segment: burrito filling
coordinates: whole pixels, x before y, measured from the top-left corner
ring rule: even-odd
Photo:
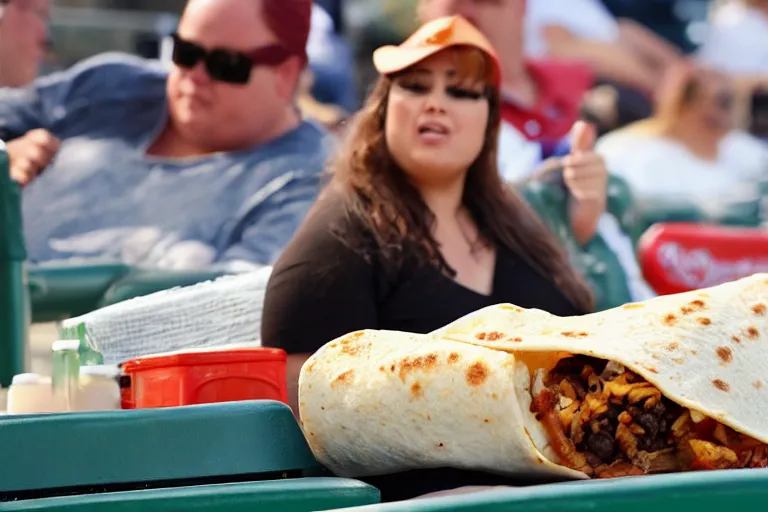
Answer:
[[[602,478],[695,470],[768,467],[768,451],[764,444],[699,413],[680,406],[664,397],[660,390],[635,373],[615,363],[584,356],[563,358],[550,372],[541,370],[535,375],[532,390],[533,398],[531,410],[546,431],[552,448],[560,459],[559,463],[593,477]]]

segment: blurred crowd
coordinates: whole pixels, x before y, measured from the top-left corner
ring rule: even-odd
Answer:
[[[124,54],[100,54],[49,76],[35,76],[48,46],[49,0],[0,0],[0,133],[11,159],[11,176],[23,186],[25,235],[32,262],[74,258],[115,259],[132,264],[177,269],[211,268],[237,272],[274,264],[305,218],[327,179],[326,165],[348,133],[372,85],[371,51],[382,42],[398,44],[420,23],[459,14],[480,31],[495,49],[500,67],[500,125],[496,155],[499,176],[519,192],[557,236],[575,266],[595,289],[600,308],[648,296],[634,253],[639,235],[654,223],[677,220],[757,227],[765,224],[768,173],[768,0],[728,0],[712,2],[703,44],[691,53],[635,20],[616,18],[600,0],[385,0],[381,12],[359,38],[347,36],[344,0],[289,0],[189,0],[176,33],[171,63]],[[618,279],[622,293],[604,292]]]

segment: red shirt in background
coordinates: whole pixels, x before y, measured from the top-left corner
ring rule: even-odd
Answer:
[[[513,96],[502,93],[502,103],[501,112],[503,121],[511,124],[529,140],[539,142],[546,146],[558,144],[569,132],[572,126],[580,117],[580,104],[585,94],[594,84],[594,76],[588,67],[579,63],[551,61],[529,61],[526,66],[538,85],[539,98],[536,106],[532,108],[525,107],[516,102]]]

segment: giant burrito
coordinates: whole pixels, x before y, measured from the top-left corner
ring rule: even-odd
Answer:
[[[600,478],[693,470],[768,467],[768,296],[768,273],[706,289],[654,299],[580,317],[561,318],[539,310],[527,310],[511,305],[497,305],[477,311],[429,335],[369,330],[352,333],[326,344],[304,364],[300,377],[300,418],[309,444],[318,460],[340,476],[361,477],[429,467],[453,467],[505,474],[546,475],[573,478]]]

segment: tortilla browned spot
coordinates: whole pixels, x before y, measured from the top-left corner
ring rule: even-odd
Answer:
[[[339,374],[333,382],[332,385],[348,383],[351,381],[354,375],[354,370],[350,369],[340,374]]]
[[[404,382],[409,373],[416,369],[427,370],[433,369],[437,361],[437,355],[433,353],[422,356],[416,357],[412,359],[407,357],[401,360],[399,364],[400,368],[399,375],[400,379]]]
[[[672,325],[677,319],[677,318],[674,314],[670,313],[664,317],[663,322],[668,325]]]
[[[700,324],[706,326],[711,324],[711,320],[708,318],[704,317],[700,317],[696,319]]]
[[[501,309],[513,311],[517,312],[521,312],[522,310],[519,308],[514,306],[508,305],[500,305],[499,308]]]
[[[648,371],[654,373],[659,373],[657,369],[655,367],[651,366],[644,365],[644,368]]]
[[[753,385],[756,389],[758,389],[762,388],[763,384],[760,380],[758,380],[754,382]]]
[[[484,423],[490,423],[490,419],[486,418],[484,419]]]
[[[448,362],[449,364],[453,364],[457,362],[460,358],[459,354],[454,352],[450,354],[448,358]]]
[[[765,304],[759,303],[757,304],[756,304],[752,307],[752,311],[756,314],[760,315],[764,315],[768,309]]]
[[[623,309],[637,309],[642,308],[645,306],[643,304],[637,303],[630,303],[622,306]]]
[[[687,306],[683,306],[682,308],[681,306],[681,312],[685,315],[692,313],[695,311],[693,308]]]
[[[441,442],[436,445],[440,448],[444,447],[444,443]]]
[[[411,386],[411,393],[414,398],[418,398],[423,396],[423,393],[421,385],[417,382]]]
[[[472,386],[478,386],[482,384],[487,380],[489,372],[487,366],[482,362],[478,361],[471,366],[467,371],[466,376],[467,382]]]
[[[732,336],[732,340],[736,343],[741,343],[741,339],[737,336],[733,335],[735,336]]]
[[[488,333],[486,339],[489,341],[496,341],[501,339],[504,338],[504,334],[500,332],[494,331]]]
[[[589,333],[585,332],[579,332],[568,331],[564,332],[559,333],[565,337],[577,338],[581,338],[589,336]]]
[[[704,301],[697,299],[690,302],[690,305],[700,309],[702,309],[706,307],[706,303]]]
[[[354,345],[350,344],[352,340],[343,340],[342,343],[342,347],[341,352],[348,355],[353,356],[357,355],[364,349],[360,344]]]
[[[751,326],[747,329],[747,333],[750,338],[753,339],[759,338],[760,334],[759,330],[755,327]]]
[[[673,351],[678,349],[679,345],[677,342],[672,342],[665,346],[665,348],[669,351]]]
[[[306,365],[305,370],[307,372],[311,372],[314,367],[316,363],[315,359]]]
[[[507,339],[507,341],[520,342],[521,342],[524,340],[520,337],[511,337]]]
[[[346,345],[350,343],[364,335],[364,331],[358,331],[348,335],[340,342],[342,345]]]
[[[723,346],[717,348],[716,352],[719,358],[725,363],[730,363],[733,358],[733,354],[731,349]]]
[[[727,383],[720,379],[713,379],[712,384],[718,389],[725,392],[729,392],[730,388],[730,387]]]

